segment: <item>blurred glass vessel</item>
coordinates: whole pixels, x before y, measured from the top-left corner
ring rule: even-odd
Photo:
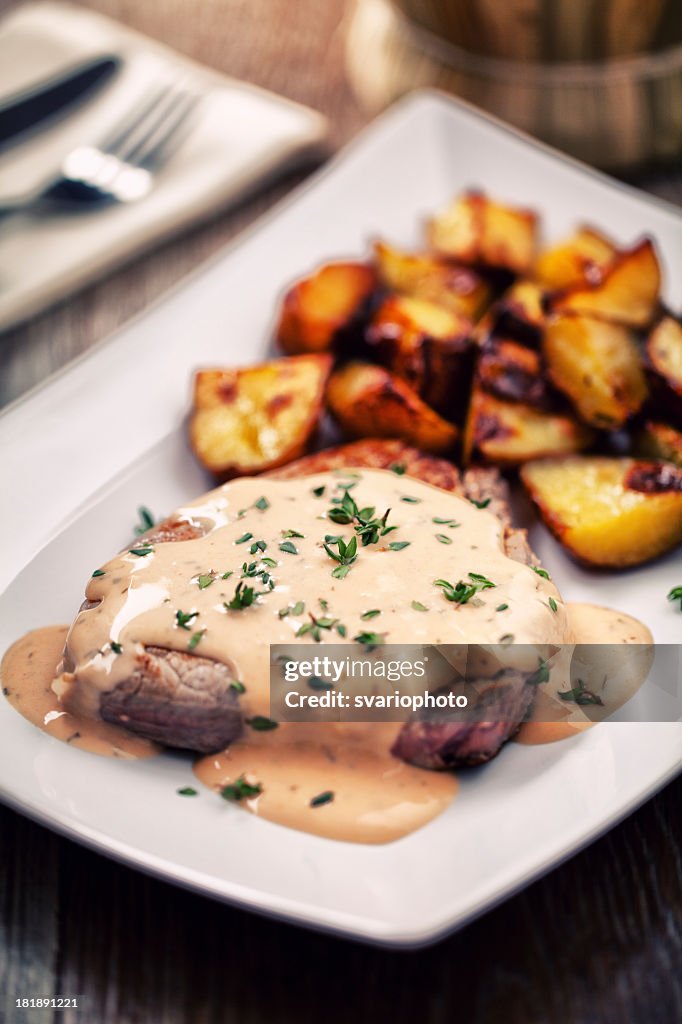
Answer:
[[[414,87],[433,86],[446,89],[580,159],[611,169],[623,169],[651,161],[673,161],[682,158],[682,4],[677,0],[400,0],[355,0],[347,38],[347,62],[351,80],[362,101],[375,111]]]

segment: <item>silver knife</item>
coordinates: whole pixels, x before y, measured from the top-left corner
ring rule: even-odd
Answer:
[[[107,55],[77,66],[64,73],[10,98],[0,105],[0,148],[36,129],[49,119],[64,113],[71,107],[85,99],[107,82],[121,65],[117,56]]]

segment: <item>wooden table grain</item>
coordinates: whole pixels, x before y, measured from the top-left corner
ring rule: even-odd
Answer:
[[[101,1024],[225,1024],[305,1024],[309,1021],[450,1024],[672,1024],[682,1021],[682,780],[677,780],[601,840],[459,933],[424,951],[389,952],[310,932],[235,910],[147,877],[59,837],[8,809],[0,808],[0,1021],[16,1024],[55,1021]],[[217,68],[319,108],[332,119],[332,146],[344,143],[367,120],[346,83],[343,62],[344,0],[90,0],[89,4]],[[0,405],[14,399],[139,312],[282,196],[301,177],[299,173],[209,224],[169,243],[0,339]],[[79,995],[83,1009],[59,1013],[16,1009],[15,999],[30,995]],[[682,202],[682,169],[639,174],[634,182],[673,201]]]

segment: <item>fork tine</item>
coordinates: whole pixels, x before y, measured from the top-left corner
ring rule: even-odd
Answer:
[[[176,148],[181,136],[181,130],[187,123],[190,116],[197,106],[201,98],[199,94],[186,92],[177,94],[175,102],[165,113],[145,138],[128,157],[128,162],[137,166],[150,167],[167,157],[172,148]]]
[[[118,156],[121,148],[125,146],[128,140],[136,134],[153,111],[169,92],[172,86],[168,83],[162,83],[155,86],[141,106],[132,112],[128,112],[121,118],[107,135],[99,141],[98,148],[105,152]]]

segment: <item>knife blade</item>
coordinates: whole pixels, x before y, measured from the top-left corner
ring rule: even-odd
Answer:
[[[0,106],[0,147],[35,129],[45,121],[64,112],[77,103],[85,99],[109,80],[120,65],[120,60],[114,56],[105,56],[81,65],[34,88],[8,100],[4,106]]]

